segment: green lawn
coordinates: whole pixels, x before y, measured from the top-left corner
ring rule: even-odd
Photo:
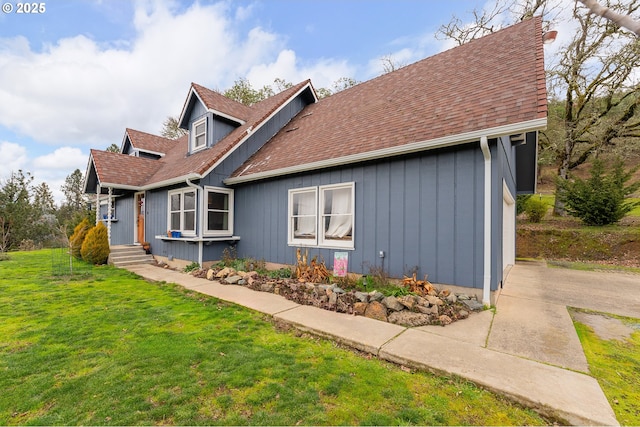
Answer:
[[[460,425],[537,425],[550,423],[534,413],[458,378],[439,377],[420,372],[406,372],[399,367],[340,348],[328,341],[279,329],[261,314],[166,283],[150,283],[131,273],[110,267],[76,268],[81,274],[73,277],[53,275],[51,251],[11,253],[8,259],[0,262],[0,425],[220,425],[368,425],[379,424]]]
[[[598,337],[590,327],[578,322],[574,322],[589,365],[590,373],[597,378],[615,413],[617,419],[621,425],[627,425],[636,426],[640,424],[640,319],[627,318],[608,314],[607,316],[617,318],[637,329],[631,336],[623,340],[605,340]]]

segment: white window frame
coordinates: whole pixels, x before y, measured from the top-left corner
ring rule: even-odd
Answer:
[[[196,232],[198,216],[197,212],[198,202],[197,193],[195,189],[191,188],[185,188],[174,190],[168,192],[168,201],[167,210],[168,214],[167,219],[167,225],[169,230],[174,231],[179,231],[186,236],[195,236]],[[194,219],[194,229],[185,229],[185,213],[193,211]],[[185,200],[185,194],[192,193],[194,194],[194,208],[186,210],[184,206]],[[180,212],[180,229],[172,228],[171,217],[174,212]],[[180,194],[180,206],[178,210],[174,211],[172,210],[171,201],[172,195]]]
[[[318,216],[319,222],[318,226],[319,242],[319,246],[326,247],[333,247],[350,249],[354,249],[354,228],[355,218],[354,214],[355,196],[355,182],[350,182],[348,183],[344,183],[321,186],[319,188],[319,195]],[[347,240],[341,239],[333,239],[325,236],[325,219],[331,216],[333,214],[326,214],[324,211],[326,192],[339,189],[346,189],[350,190],[350,204],[349,208],[350,212],[346,214],[339,214],[342,216],[350,216],[350,231],[351,239]]]
[[[191,132],[191,151],[194,152],[198,151],[207,147],[207,118],[206,116],[192,123]],[[196,143],[197,139],[200,135],[204,137],[204,144],[197,146]],[[196,128],[201,125],[204,125],[204,132],[196,133]]]
[[[209,186],[204,186],[204,197],[203,201],[204,207],[203,235],[208,236],[232,236],[234,231],[234,189]],[[226,212],[228,216],[227,225],[227,230],[209,230],[209,223],[208,225],[209,216],[208,197],[209,193],[217,193],[226,194],[228,197],[228,208],[226,211],[222,210],[210,210],[216,212]]]
[[[348,182],[328,185],[289,189],[288,194],[288,211],[287,220],[288,244],[291,246],[304,246],[328,248],[351,249],[355,249],[355,182]],[[323,211],[324,204],[327,191],[333,190],[346,189],[350,189],[350,195],[351,199],[350,204],[351,230],[351,239],[347,240],[326,238],[325,235],[324,223],[327,216]],[[302,193],[309,193],[312,192],[315,204],[314,215],[308,215],[314,217],[315,225],[315,237],[312,239],[296,238],[294,234],[294,225],[293,205],[294,195]]]
[[[317,187],[306,187],[302,188],[290,189],[288,192],[288,214],[287,218],[288,226],[288,244],[298,246],[317,246],[318,239],[317,218],[318,205],[317,202]],[[300,238],[295,236],[294,221],[294,205],[293,201],[296,194],[301,194],[303,193],[312,193],[313,195],[314,206],[313,211],[313,223],[315,226],[315,236],[312,238]]]

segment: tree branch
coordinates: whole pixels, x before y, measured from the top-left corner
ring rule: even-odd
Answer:
[[[578,0],[583,4],[594,14],[606,18],[620,26],[625,28],[633,32],[638,36],[640,36],[640,22],[636,21],[630,16],[621,14],[614,11],[607,7],[602,6],[595,0]]]

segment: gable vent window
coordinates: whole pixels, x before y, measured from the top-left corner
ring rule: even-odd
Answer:
[[[196,151],[205,147],[206,147],[207,124],[206,117],[202,119],[193,123],[192,128],[192,151]]]

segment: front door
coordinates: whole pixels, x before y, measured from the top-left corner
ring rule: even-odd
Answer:
[[[136,193],[135,198],[135,206],[136,210],[135,217],[135,224],[134,239],[135,243],[141,243],[145,241],[145,200],[144,193]]]

